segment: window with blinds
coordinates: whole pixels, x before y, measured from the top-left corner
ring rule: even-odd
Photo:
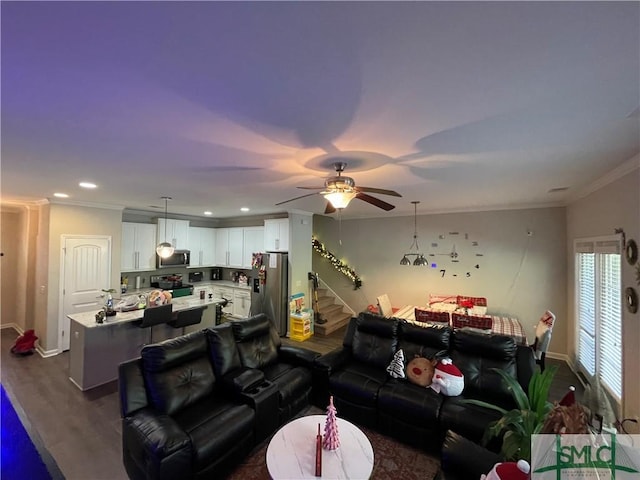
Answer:
[[[622,398],[622,332],[621,249],[618,237],[603,237],[605,238],[583,239],[575,242],[574,247],[576,258],[576,310],[578,326],[577,349],[579,367],[590,380],[597,377],[619,404]]]

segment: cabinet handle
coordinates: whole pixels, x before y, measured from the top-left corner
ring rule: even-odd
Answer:
[[[275,239],[275,244],[276,250],[279,250],[280,248],[279,243],[280,245],[280,239]]]

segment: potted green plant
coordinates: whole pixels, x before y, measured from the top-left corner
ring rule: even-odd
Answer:
[[[557,366],[549,366],[541,373],[536,371],[531,378],[528,388],[528,393],[525,393],[516,378],[498,369],[494,369],[502,378],[507,385],[517,406],[514,410],[507,410],[499,406],[484,401],[468,399],[464,402],[498,411],[502,414],[501,418],[493,422],[486,428],[482,441],[485,445],[491,438],[503,435],[501,453],[505,460],[513,460],[524,459],[531,463],[531,435],[539,433],[544,425],[545,418],[553,406],[548,400],[549,390],[554,376],[557,370]]]

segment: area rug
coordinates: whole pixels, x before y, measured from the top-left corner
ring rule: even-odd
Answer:
[[[374,452],[374,466],[371,479],[376,480],[430,480],[434,478],[440,465],[439,459],[429,455],[423,451],[401,443],[368,428],[359,427],[370,441]],[[269,441],[267,440],[255,448],[242,464],[238,465],[229,476],[227,480],[269,480],[270,478],[266,465],[266,452]],[[306,415],[323,414],[324,412],[314,406],[302,413]]]
[[[59,468],[51,456],[46,450],[40,439],[35,432],[29,433],[25,425],[29,426],[24,413],[17,403],[13,404],[3,386],[0,384],[0,416],[1,420],[0,435],[0,479],[7,480],[27,479],[32,480],[56,480],[64,478]]]

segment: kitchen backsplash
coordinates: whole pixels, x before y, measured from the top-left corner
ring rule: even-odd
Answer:
[[[127,272],[121,275],[122,279],[127,279],[128,290],[136,288],[136,277],[140,276],[140,288],[150,288],[150,277],[153,276],[174,274],[182,276],[184,283],[192,283],[189,280],[189,273],[198,272],[202,272],[202,281],[210,281],[212,268],[189,269],[185,268],[167,269],[166,268],[153,271],[135,272]],[[250,277],[258,274],[250,269],[226,268],[222,267],[222,280],[233,281],[233,277],[234,273],[238,272]]]

